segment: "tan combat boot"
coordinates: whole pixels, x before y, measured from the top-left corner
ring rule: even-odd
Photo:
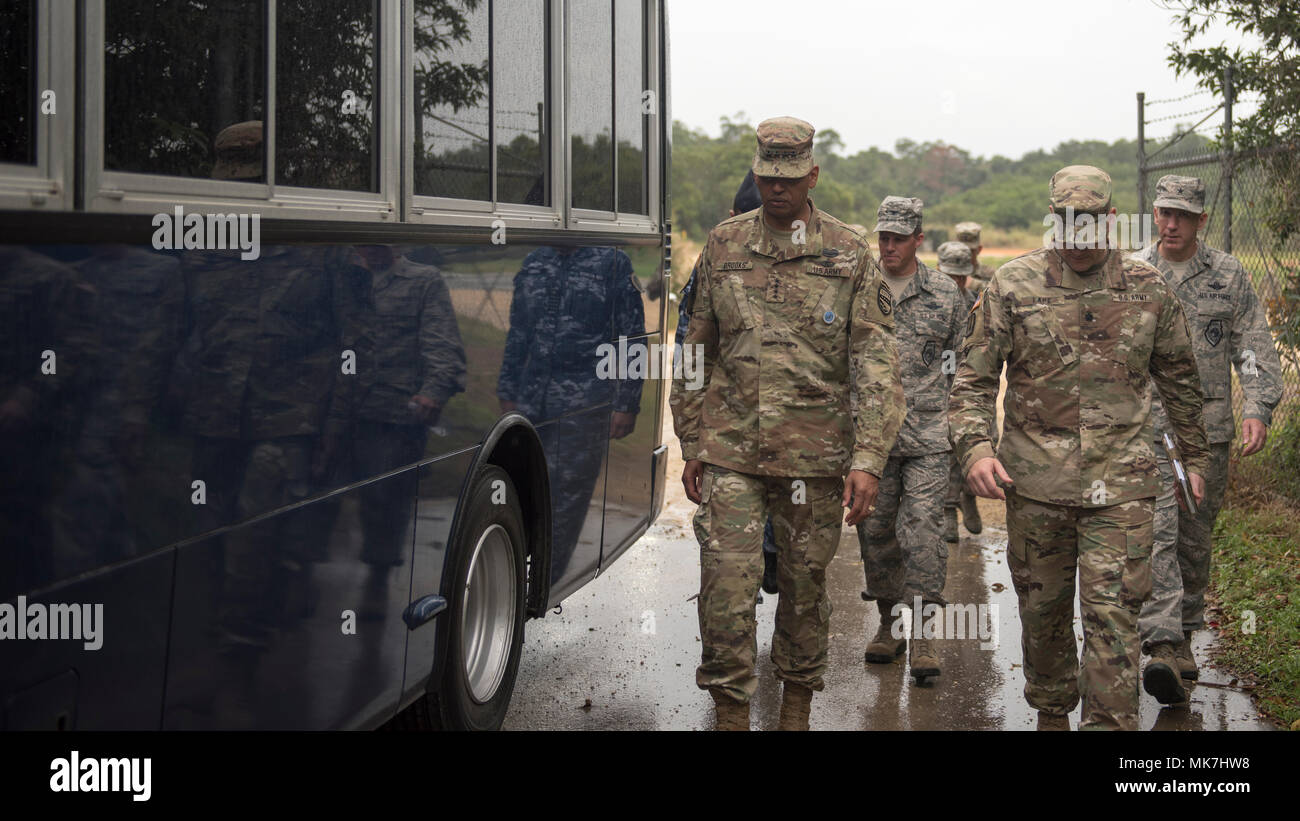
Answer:
[[[716,718],[715,730],[720,731],[748,731],[750,727],[750,714],[748,702],[743,703],[736,700],[719,688],[709,688],[715,702]]]
[[[866,648],[865,661],[869,663],[892,663],[904,650],[906,646],[905,638],[893,638],[893,618],[890,613],[894,603],[878,600],[877,604],[880,620],[880,624],[875,636]]]
[[[910,660],[910,673],[915,678],[918,685],[923,684],[927,677],[939,676],[941,672],[934,641],[930,639],[914,638],[910,640],[909,656]]]
[[[803,685],[785,681],[783,687],[783,696],[778,729],[784,731],[809,731],[810,706],[814,690]]]
[[[945,507],[944,512],[945,519],[944,528],[944,541],[951,544],[956,544],[959,540],[959,536],[957,528],[957,507]]]
[[[972,534],[979,534],[982,530],[982,520],[978,508],[976,497],[968,492],[963,490],[960,496],[960,507],[963,523],[968,532]]]
[[[1181,679],[1195,681],[1199,680],[1199,670],[1190,646],[1191,632],[1185,630],[1183,639],[1176,647],[1175,654],[1178,671]]]
[[[1174,643],[1161,642],[1151,647],[1151,657],[1143,673],[1143,686],[1146,692],[1155,697],[1161,704],[1168,705],[1181,704],[1187,702],[1187,693],[1180,680]]]
[[[1069,717],[1065,715],[1056,715],[1040,711],[1039,710],[1038,715],[1037,731],[1070,731]]]

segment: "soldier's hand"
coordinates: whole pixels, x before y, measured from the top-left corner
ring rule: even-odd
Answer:
[[[422,424],[429,426],[436,424],[441,409],[439,404],[430,398],[418,394],[411,397],[408,406],[416,420]]]
[[[966,478],[968,488],[977,495],[986,498],[1006,500],[1005,494],[998,482],[1011,486],[1014,482],[1003,466],[996,458],[986,457],[977,461],[971,468]]]
[[[1205,485],[1203,477],[1199,474],[1188,471],[1188,481],[1196,504],[1199,508],[1203,501],[1205,496]],[[1182,498],[1181,492],[1175,494],[1180,506],[1186,511],[1187,507]]]
[[[1242,437],[1243,449],[1240,455],[1245,456],[1251,455],[1262,449],[1267,439],[1267,427],[1260,419],[1248,418],[1242,421]]]
[[[610,437],[613,439],[619,439],[631,434],[635,426],[636,418],[636,414],[629,412],[620,412],[616,411],[612,413],[610,428]]]
[[[851,470],[846,478],[841,506],[850,510],[845,518],[845,523],[850,526],[854,526],[867,518],[877,497],[879,485],[878,477],[861,470]]]
[[[701,488],[704,469],[704,463],[700,460],[690,460],[685,463],[683,471],[682,480],[688,499],[698,505],[702,500]]]

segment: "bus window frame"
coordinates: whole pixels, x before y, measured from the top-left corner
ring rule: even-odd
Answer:
[[[569,227],[592,231],[628,232],[655,232],[660,230],[662,217],[660,213],[660,154],[662,143],[662,90],[659,86],[661,50],[659,4],[642,0],[642,64],[645,89],[654,92],[656,103],[654,113],[642,117],[650,117],[645,129],[645,147],[646,163],[645,182],[649,214],[573,208],[569,172],[564,177],[566,182],[564,195]],[[616,209],[618,205],[618,186],[617,115],[615,111],[610,124],[614,146],[611,174]],[[611,69],[612,88],[617,89],[617,72],[616,23],[612,24],[610,33],[613,58]],[[572,144],[566,132],[562,149],[567,172],[572,170]],[[564,69],[564,108],[567,115],[569,96],[567,63]],[[569,35],[567,14],[569,7],[565,2],[566,16],[562,52],[566,49]],[[611,22],[618,11],[613,0],[609,0],[612,9]]]
[[[399,10],[396,4],[381,1],[376,4],[378,85],[374,122],[378,132],[378,193],[287,186],[276,182],[276,24],[277,2],[269,0],[266,5],[265,102],[264,136],[267,145],[266,182],[240,182],[109,170],[105,168],[104,38],[105,0],[87,0],[85,8],[84,55],[84,202],[87,213],[160,213],[180,204],[201,207],[245,207],[275,218],[395,222],[398,215],[398,128],[385,127],[387,114],[399,105],[398,83],[400,54],[384,44],[398,42]],[[96,70],[90,70],[90,60],[97,60]]]
[[[72,207],[73,186],[69,182],[75,165],[76,96],[75,91],[75,49],[55,48],[56,44],[74,42],[76,26],[75,5],[57,0],[38,0],[35,4],[36,24],[34,68],[36,72],[32,113],[36,127],[34,164],[0,163],[0,208],[48,211],[67,210]],[[41,114],[42,96],[47,90],[55,93],[55,113],[51,116]]]

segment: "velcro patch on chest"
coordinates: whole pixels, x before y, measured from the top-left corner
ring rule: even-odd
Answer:
[[[833,277],[848,277],[851,272],[850,267],[844,265],[834,266],[811,264],[805,268],[805,273],[818,276]]]
[[[723,261],[717,264],[716,270],[723,271],[753,270],[754,265],[753,260],[734,260],[730,261]]]
[[[1115,302],[1152,302],[1152,295],[1148,293],[1111,293],[1111,299]]]

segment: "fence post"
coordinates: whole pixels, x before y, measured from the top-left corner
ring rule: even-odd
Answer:
[[[1144,118],[1145,96],[1144,92],[1137,92],[1137,146],[1138,164],[1137,199],[1139,215],[1145,215],[1147,211],[1145,202],[1146,190],[1145,145],[1144,128],[1145,122]]]
[[[1227,253],[1232,253],[1233,189],[1234,160],[1233,151],[1233,101],[1234,97],[1233,80],[1233,67],[1229,63],[1224,70],[1224,127],[1223,158],[1224,226],[1223,250]]]

